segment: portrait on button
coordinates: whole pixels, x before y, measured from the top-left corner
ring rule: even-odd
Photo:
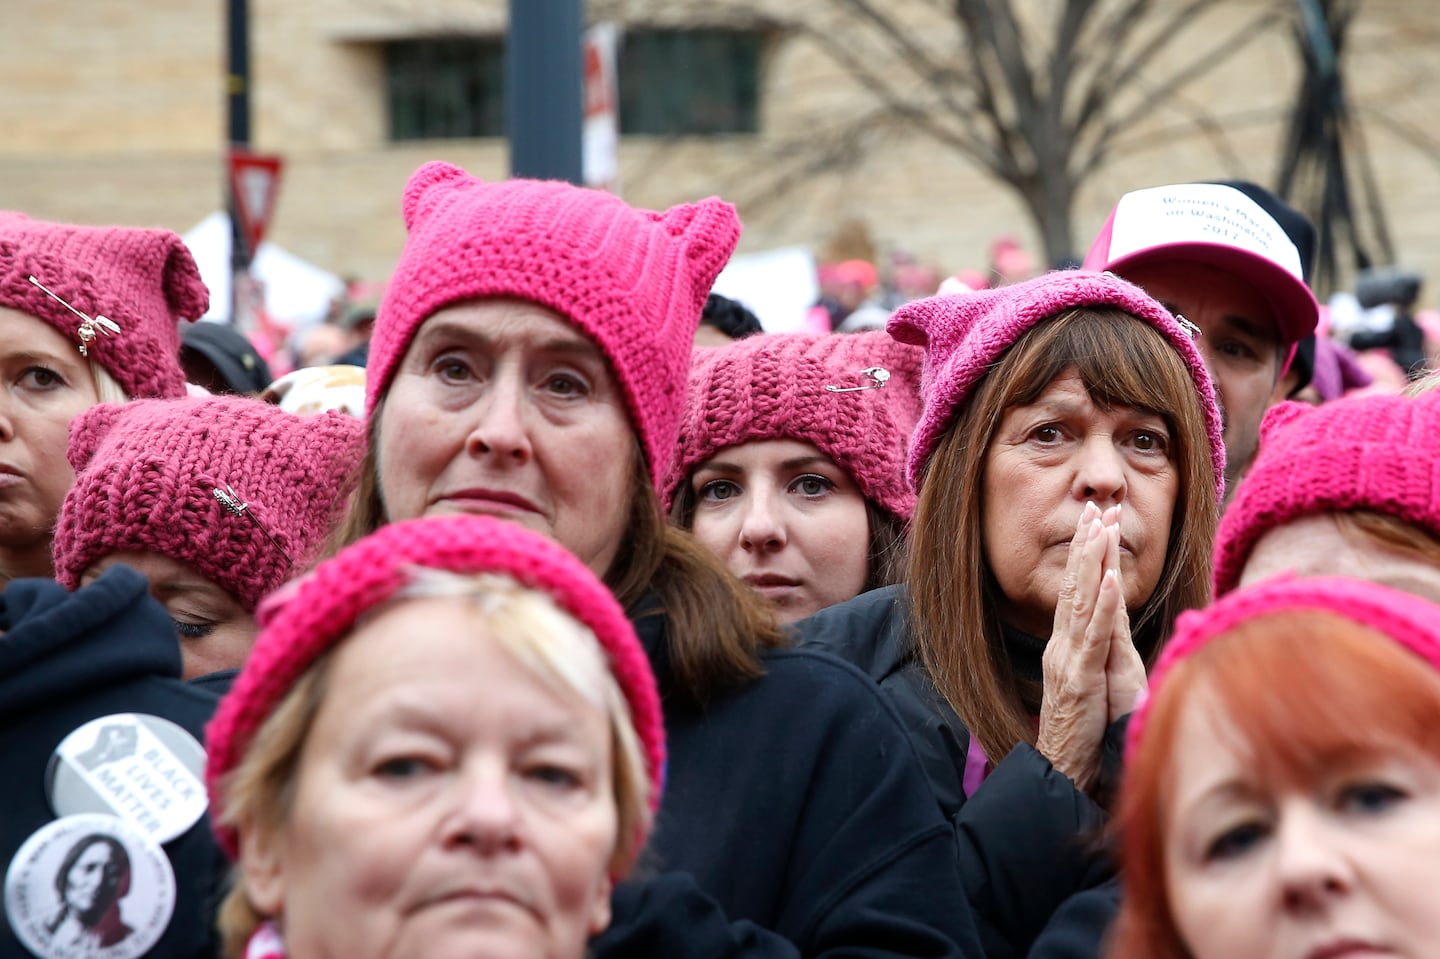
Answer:
[[[114,837],[101,833],[93,833],[78,840],[67,852],[54,876],[54,888],[59,900],[59,906],[45,927],[55,944],[68,954],[85,955],[120,943],[134,931],[121,918],[120,903],[129,893],[131,882],[130,858],[124,846]]]

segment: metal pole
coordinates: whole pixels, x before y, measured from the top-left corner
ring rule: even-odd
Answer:
[[[250,142],[248,0],[227,0],[227,103],[229,148],[249,148]],[[236,208],[236,199],[230,186],[228,149],[224,181],[231,228],[231,254],[232,276],[230,304],[230,323],[238,323],[237,299],[243,276],[247,276],[253,251],[247,249]]]
[[[578,184],[583,182],[582,157],[583,89],[582,54],[583,0],[509,0],[509,32],[506,53],[506,120],[511,153],[511,172],[515,176],[566,180]]]

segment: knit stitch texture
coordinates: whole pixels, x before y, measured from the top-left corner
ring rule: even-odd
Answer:
[[[611,364],[644,447],[653,480],[659,490],[673,451],[694,335],[709,289],[737,243],[741,227],[733,207],[715,197],[660,213],[632,208],[612,194],[556,181],[514,180],[487,184],[446,163],[430,162],[415,172],[404,193],[403,212],[409,235],[377,314],[367,370],[367,417],[387,390],[420,324],[440,309],[477,298],[515,298],[556,310],[595,342]]]
[[[116,552],[156,552],[179,561],[235,596],[245,609],[252,612],[265,594],[308,568],[343,513],[357,480],[365,440],[362,422],[337,411],[303,418],[250,398],[214,397],[205,399],[151,400],[95,406],[72,421],[68,456],[78,475],[59,512],[53,547],[57,580],[70,589],[77,588],[87,567]],[[229,488],[246,504],[245,515],[233,515],[214,495]]]
[[[1361,509],[1391,516],[1440,537],[1440,392],[1430,392],[1414,399],[1390,395],[1370,395],[1345,398],[1316,407],[1290,401],[1270,409],[1263,422],[1257,456],[1221,519],[1214,556],[1214,588],[1217,596],[1236,588],[1255,543],[1267,532],[1304,516]]]
[[[854,478],[865,497],[902,521],[909,521],[916,499],[904,480],[904,449],[921,411],[918,384],[923,351],[914,346],[899,343],[882,330],[854,334],[779,334],[752,336],[726,346],[696,350],[675,462],[665,484],[667,510],[692,472],[722,450],[753,441],[785,439],[811,443]],[[882,387],[862,371],[879,367],[889,374]]]
[[[90,227],[36,220],[19,213],[0,211],[0,305],[11,307],[47,322],[78,347],[82,342],[78,331],[83,321],[28,280],[31,276],[88,317],[105,316],[120,327],[111,335],[100,334],[87,346],[88,354],[120,384],[129,398],[185,396],[185,378],[179,363],[178,322],[198,319],[208,308],[209,296],[193,257],[178,235],[166,230],[117,227]]]
[[[1255,618],[1306,611],[1332,613],[1384,634],[1440,670],[1440,623],[1434,605],[1414,596],[1375,583],[1338,577],[1293,578],[1282,577],[1239,590],[1217,600],[1210,608],[1187,611],[1178,618],[1175,631],[1150,676],[1148,692],[1143,694],[1127,730],[1127,759],[1133,760],[1144,733],[1153,700],[1164,693],[1166,679],[1175,666],[1200,650],[1212,640]]]
[[[983,376],[1025,332],[1045,320],[1077,307],[1114,307],[1158,328],[1188,366],[1202,401],[1218,494],[1223,498],[1225,454],[1221,418],[1211,379],[1190,334],[1159,304],[1135,286],[1108,273],[1056,271],[1025,282],[985,290],[934,296],[901,306],[886,327],[895,339],[926,348],[920,391],[924,406],[909,452],[908,478],[917,491],[926,465],[938,443]]]
[[[242,671],[207,729],[207,780],[214,823],[224,818],[224,779],[243,758],[257,730],[313,661],[347,637],[362,614],[387,600],[410,579],[410,569],[421,567],[463,574],[496,573],[510,577],[523,586],[548,595],[562,608],[594,633],[607,657],[613,674],[628,703],[632,721],[645,753],[652,814],[659,806],[665,759],[664,727],[658,691],[647,655],[623,610],[608,589],[573,555],[545,537],[485,516],[428,517],[389,524],[326,561],[261,610],[262,630]],[[235,859],[238,836],[232,828],[216,825],[220,845]]]

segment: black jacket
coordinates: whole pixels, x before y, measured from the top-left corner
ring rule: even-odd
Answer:
[[[953,825],[958,866],[988,957],[1024,956],[1062,902],[1077,892],[1103,882],[1114,871],[1096,843],[1107,819],[1102,809],[1029,744],[1020,744],[1000,761],[968,802],[962,785],[970,738],[962,721],[934,687],[918,658],[910,628],[908,592],[900,585],[866,593],[823,611],[796,625],[795,632],[803,647],[823,649],[850,661],[876,680],[892,699],[923,762],[938,805]],[[1034,656],[1033,649],[1011,651],[1013,656]],[[1124,737],[1119,729],[1111,737]]]
[[[596,956],[648,956],[656,943],[686,942],[685,956],[925,957],[981,955],[974,927],[959,884],[949,828],[927,795],[923,774],[892,705],[858,669],[814,650],[776,650],[764,654],[764,677],[719,696],[702,709],[681,705],[672,695],[663,617],[639,617],[635,623],[655,669],[664,704],[669,756],[666,786],[657,824],[637,879],[616,892],[613,927],[597,941]],[[711,903],[697,900],[673,872],[689,873]]]
[[[169,614],[149,597],[147,580],[127,567],[112,567],[92,584],[72,594],[50,580],[14,580],[0,594],[0,782],[5,783],[0,805],[0,862],[9,864],[24,841],[55,818],[46,793],[46,770],[53,751],[68,734],[90,720],[115,713],[148,713],[176,722],[203,743],[204,728],[218,701],[210,692],[182,683],[180,651]],[[163,846],[176,876],[177,896],[173,917],[148,956],[183,959],[216,955],[214,917],[218,887],[227,865],[211,834],[208,816],[203,816],[186,833]],[[8,919],[0,930],[0,959],[31,956],[16,938]]]

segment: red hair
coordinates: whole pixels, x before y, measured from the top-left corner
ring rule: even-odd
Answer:
[[[1128,766],[1119,817],[1125,896],[1109,953],[1110,959],[1181,959],[1190,955],[1177,930],[1166,885],[1164,852],[1174,786],[1173,754],[1182,719],[1197,696],[1232,722],[1249,754],[1246,760],[1269,789],[1315,788],[1339,762],[1379,754],[1422,753],[1440,761],[1440,673],[1382,633],[1330,612],[1292,610],[1253,618],[1220,635],[1174,666],[1151,707],[1142,738]]]

